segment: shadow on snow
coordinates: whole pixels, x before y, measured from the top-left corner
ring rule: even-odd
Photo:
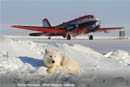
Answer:
[[[44,62],[42,61],[44,60],[38,59],[37,59],[25,56],[21,56],[19,57],[22,62],[31,64],[34,68],[35,67],[45,66]]]

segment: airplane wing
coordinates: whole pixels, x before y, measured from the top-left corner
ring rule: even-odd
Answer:
[[[112,28],[101,28],[96,31],[97,32],[103,32],[108,33],[109,31],[116,30],[120,30],[124,28],[125,27],[114,27]]]
[[[29,26],[15,25],[14,25],[10,27],[16,28],[28,30],[39,31],[45,33],[59,34],[63,34],[67,31],[64,29],[59,29],[53,28],[43,27]]]
[[[98,30],[92,31],[89,29],[81,29],[83,30],[75,29],[75,30],[71,32],[71,35],[75,37],[76,36],[80,35],[81,34],[86,34],[92,32],[103,32],[108,33],[109,31],[116,30],[120,30],[124,28],[125,27],[115,27],[111,28],[99,28]]]

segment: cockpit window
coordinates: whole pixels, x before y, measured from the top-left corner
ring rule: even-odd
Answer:
[[[92,16],[88,16],[88,18],[95,18]]]

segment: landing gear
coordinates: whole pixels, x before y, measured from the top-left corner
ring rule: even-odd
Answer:
[[[51,39],[50,35],[48,38],[49,39]]]
[[[89,35],[89,40],[93,40],[93,35]]]
[[[67,40],[71,40],[71,35],[67,35]]]

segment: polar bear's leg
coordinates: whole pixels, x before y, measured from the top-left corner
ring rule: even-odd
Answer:
[[[62,69],[62,73],[63,72],[67,74],[72,74],[72,71],[66,67],[62,67],[61,71]]]
[[[59,66],[55,66],[47,69],[48,74],[50,74],[55,71],[58,67]]]

